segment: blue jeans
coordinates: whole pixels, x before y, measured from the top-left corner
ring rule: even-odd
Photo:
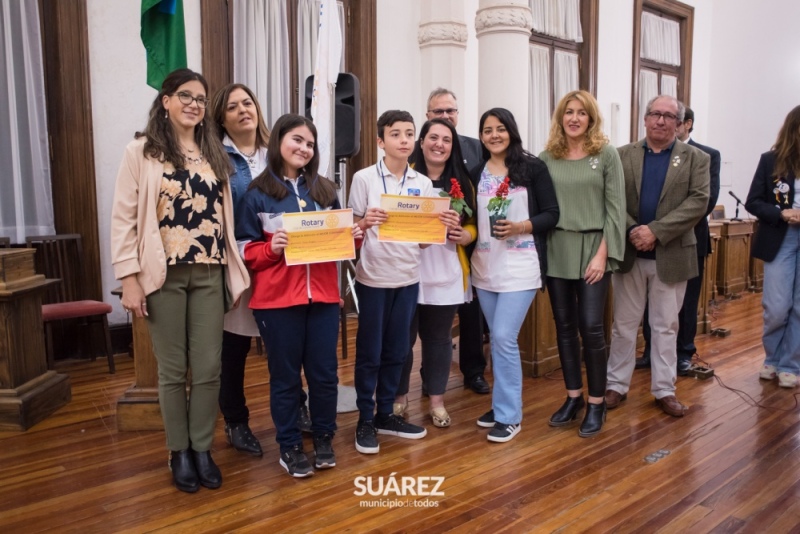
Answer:
[[[518,341],[518,335],[523,321],[535,297],[536,290],[500,293],[479,289],[477,291],[479,301],[490,331],[494,386],[492,392],[492,403],[495,421],[506,424],[520,424],[522,417],[522,369]]]
[[[375,288],[356,282],[355,288],[359,303],[359,323],[356,339],[356,358],[354,372],[354,379],[357,397],[357,404],[361,420],[372,421],[377,407],[377,413],[383,415],[391,414],[410,344],[409,334],[416,307],[419,283],[397,288]]]
[[[796,375],[800,374],[800,227],[790,225],[774,260],[764,264],[764,281],[762,303],[764,310],[764,318],[763,343],[766,357],[764,364],[775,366],[778,372],[788,372]]]

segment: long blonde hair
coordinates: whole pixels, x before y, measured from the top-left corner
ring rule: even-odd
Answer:
[[[552,117],[549,137],[545,149],[556,159],[563,159],[568,154],[568,147],[563,125],[563,118],[568,103],[572,100],[576,100],[582,104],[589,117],[589,124],[584,137],[583,149],[587,154],[592,155],[599,153],[608,141],[602,130],[602,119],[596,99],[589,93],[583,90],[577,90],[569,93],[562,98],[557,105]]]

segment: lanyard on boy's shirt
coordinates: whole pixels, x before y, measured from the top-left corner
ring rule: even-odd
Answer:
[[[383,165],[382,160],[378,162],[378,169],[382,179],[384,192],[385,194],[389,194],[388,193],[385,181],[385,176],[383,170],[382,171]],[[406,179],[407,173],[409,166],[407,164],[404,170],[403,177],[398,195],[403,195],[403,189]]]

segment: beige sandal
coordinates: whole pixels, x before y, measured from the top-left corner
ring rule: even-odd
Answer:
[[[393,403],[393,415],[404,418],[408,415],[407,414],[408,404],[406,399],[406,401],[402,403],[397,402]]]
[[[444,428],[450,426],[451,422],[451,419],[448,413],[444,407],[432,407],[430,410],[430,414],[433,423],[435,427]]]

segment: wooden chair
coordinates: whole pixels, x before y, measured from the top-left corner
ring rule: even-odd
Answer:
[[[83,256],[81,236],[77,234],[63,234],[65,235],[31,236],[26,238],[27,247],[37,249],[36,258],[37,272],[43,274],[49,279],[60,279],[59,283],[51,285],[41,309],[45,328],[48,368],[52,369],[54,365],[54,352],[52,330],[52,322],[72,319],[83,319],[85,325],[89,326],[93,323],[102,325],[110,374],[116,373],[107,316],[112,310],[111,305],[100,301],[86,300],[81,281],[83,270],[82,260]],[[89,330],[89,338],[92,362],[96,359],[93,338]]]
[[[717,205],[713,208],[710,219],[715,220],[724,219],[725,217],[725,206],[723,205]]]
[[[10,248],[10,238],[6,237],[0,237],[0,248]]]

